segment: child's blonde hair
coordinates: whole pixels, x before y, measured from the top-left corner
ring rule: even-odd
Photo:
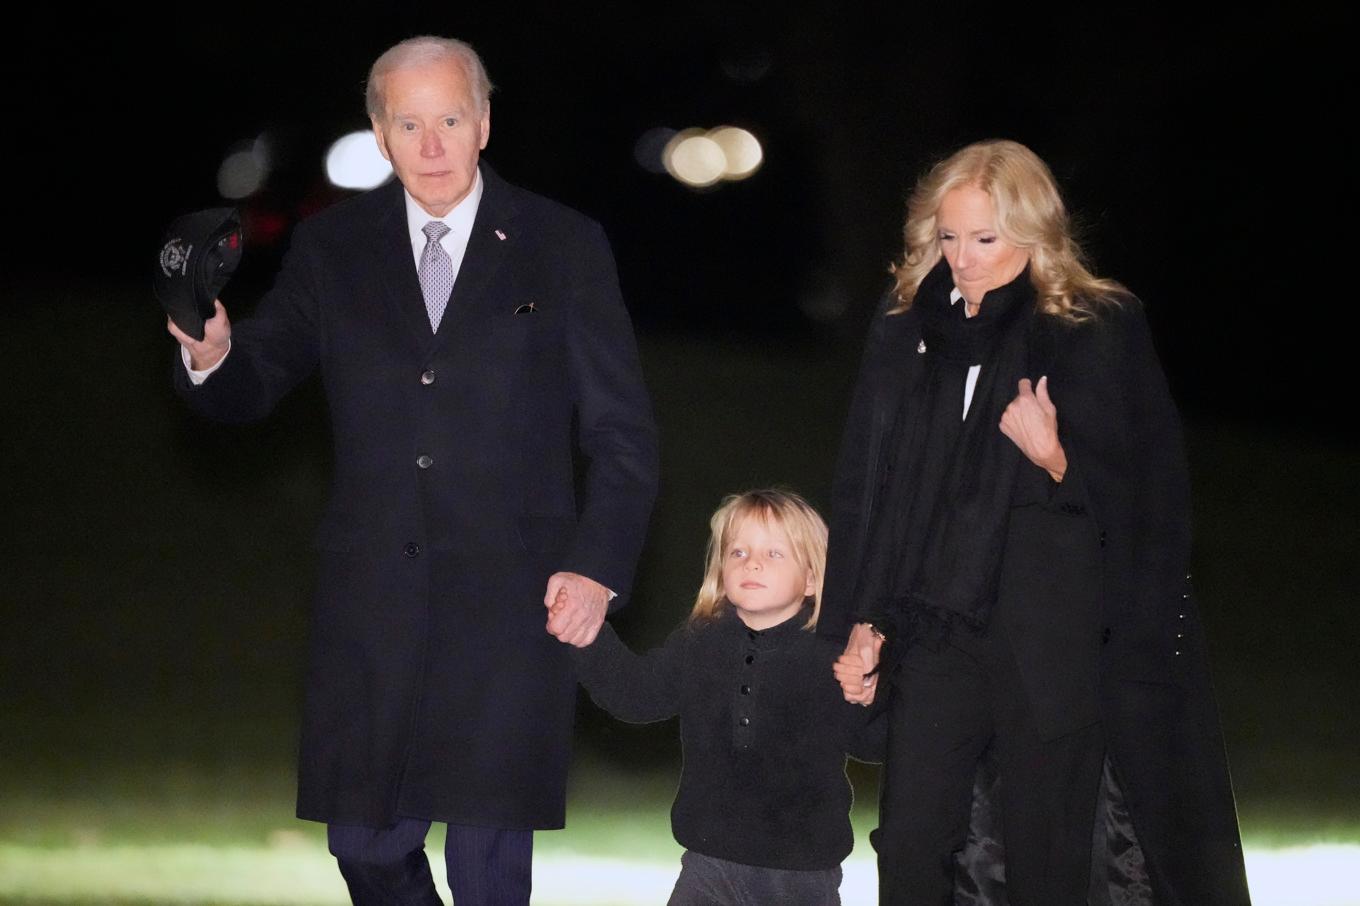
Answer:
[[[710,520],[710,536],[707,547],[705,575],[690,617],[691,623],[713,620],[719,616],[728,603],[722,584],[723,560],[737,526],[744,519],[755,516],[782,529],[790,541],[793,556],[798,565],[813,572],[815,591],[810,597],[812,612],[803,629],[814,629],[819,616],[826,560],[828,529],[820,514],[798,494],[780,489],[759,489],[727,496]]]

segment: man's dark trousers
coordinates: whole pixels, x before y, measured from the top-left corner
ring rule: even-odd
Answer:
[[[431,822],[404,817],[387,829],[328,824],[328,846],[337,860],[355,906],[441,906],[424,850],[424,841]],[[530,897],[533,833],[529,830],[508,830],[449,824],[445,847],[447,875],[455,906],[527,906]]]

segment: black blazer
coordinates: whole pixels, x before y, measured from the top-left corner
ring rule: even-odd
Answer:
[[[997,613],[1014,645],[1026,693],[1051,736],[1100,720],[1155,882],[1158,903],[1247,903],[1248,897],[1235,812],[1201,629],[1189,582],[1190,524],[1188,476],[1179,423],[1139,301],[1129,298],[1075,327],[1038,314],[1031,333],[1031,378],[1047,374],[1070,470],[1046,500],[1031,495],[1027,506],[1014,509]],[[912,312],[889,316],[890,293],[875,314],[841,449],[833,491],[830,548],[820,624],[824,633],[842,639],[871,602],[861,601],[869,529],[883,475],[882,447],[902,393],[923,375],[920,319]]]
[[[546,633],[542,595],[549,574],[564,569],[591,577],[627,597],[657,484],[656,434],[611,253],[600,226],[572,210],[505,183],[483,163],[484,192],[461,270],[437,336],[431,333],[413,262],[401,185],[394,183],[336,205],[298,226],[275,285],[252,317],[234,326],[231,351],[221,369],[196,389],[177,367],[178,388],[196,410],[222,420],[264,417],[282,395],[319,366],[331,417],[335,450],[334,487],[316,539],[320,559],[301,744],[298,815],[312,820],[378,826],[401,815],[504,828],[561,827],[575,687],[566,647]],[[573,478],[582,460],[584,477],[578,499]]]

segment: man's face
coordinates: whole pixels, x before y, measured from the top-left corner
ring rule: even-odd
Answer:
[[[401,184],[427,213],[441,218],[467,196],[473,185],[480,151],[488,143],[490,124],[489,109],[478,110],[462,65],[451,60],[391,71],[383,77],[384,112],[382,121],[371,120],[380,151],[391,164]]]

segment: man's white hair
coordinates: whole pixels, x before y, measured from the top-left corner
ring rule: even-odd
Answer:
[[[386,75],[393,71],[453,60],[462,66],[471,88],[473,100],[479,111],[486,112],[493,87],[480,57],[470,45],[460,40],[433,36],[419,36],[404,40],[384,52],[373,64],[366,85],[366,109],[370,118],[380,122],[385,117],[383,83]]]

